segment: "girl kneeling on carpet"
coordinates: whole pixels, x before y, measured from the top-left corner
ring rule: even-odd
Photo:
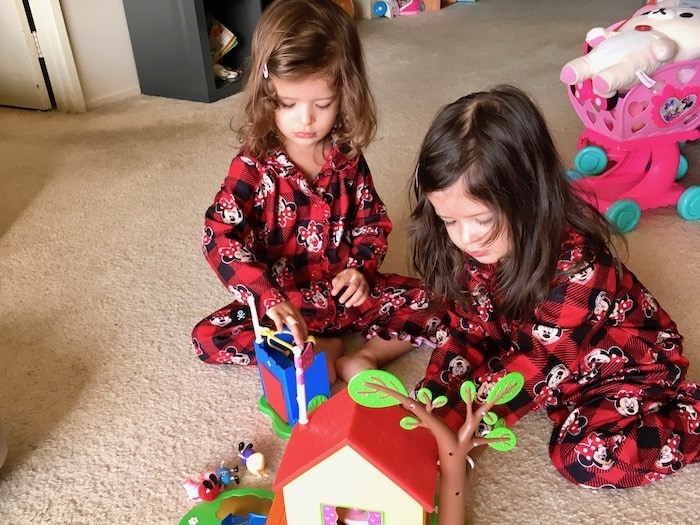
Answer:
[[[621,488],[647,484],[700,459],[700,388],[684,380],[689,362],[682,354],[682,340],[673,321],[636,277],[612,255],[609,225],[601,214],[573,192],[542,114],[526,94],[514,87],[502,86],[489,91],[470,94],[441,109],[422,143],[415,175],[415,204],[410,232],[415,267],[422,276],[433,299],[444,299],[450,313],[437,322],[437,343],[420,386],[451,399],[441,414],[454,429],[463,422],[466,412],[458,388],[468,378],[477,385],[477,402],[483,402],[494,383],[508,372],[522,372],[526,382],[520,394],[499,409],[508,427],[529,412],[545,407],[555,426],[550,443],[550,455],[556,468],[571,482],[595,488]],[[400,324],[401,311],[392,320]]]
[[[376,108],[366,77],[362,47],[353,20],[332,0],[277,0],[264,11],[253,37],[250,75],[244,93],[245,123],[238,134],[243,146],[231,164],[229,173],[206,214],[203,250],[210,265],[234,297],[234,302],[199,322],[192,333],[195,352],[206,363],[254,364],[254,328],[245,306],[249,296],[253,296],[258,311],[267,315],[262,324],[281,330],[288,326],[300,346],[309,334],[315,335],[318,349],[326,351],[331,382],[336,378],[334,362],[345,351],[339,335],[349,329],[371,335],[399,306],[421,302],[420,281],[377,271],[387,251],[387,237],[392,227],[362,152],[376,132]],[[413,346],[403,340],[377,341],[370,338],[369,349],[379,345],[386,360],[405,352]]]

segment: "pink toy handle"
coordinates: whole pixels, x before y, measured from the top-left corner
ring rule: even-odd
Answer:
[[[302,350],[297,344],[293,348],[293,359],[295,370],[295,377],[297,389],[297,394],[296,398],[298,406],[299,416],[297,421],[301,424],[308,424],[308,417],[306,405],[305,379],[304,374],[304,369],[302,359]]]

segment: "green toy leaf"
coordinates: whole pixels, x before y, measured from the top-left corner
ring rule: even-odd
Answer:
[[[400,424],[401,428],[405,430],[413,430],[419,426],[420,422],[416,417],[410,416],[406,416],[401,419]]]
[[[498,405],[506,403],[516,397],[524,385],[524,376],[518,372],[513,372],[507,374],[497,382],[491,389],[487,397],[487,402],[491,402],[495,400]]]
[[[442,407],[446,405],[448,401],[447,397],[443,395],[441,395],[434,399],[432,403],[433,408],[438,408]]]
[[[465,403],[470,404],[475,400],[476,396],[476,388],[475,384],[471,381],[465,381],[460,388],[460,395],[462,399]]]
[[[488,411],[482,418],[483,422],[488,425],[490,426],[494,426],[498,421],[498,416],[494,412]]]
[[[372,408],[384,408],[390,406],[398,405],[402,402],[388,394],[378,390],[371,385],[375,384],[380,385],[404,395],[408,396],[407,390],[401,381],[395,376],[388,372],[380,370],[366,370],[355,375],[348,384],[348,391],[352,399],[360,405]]]
[[[428,401],[432,401],[432,393],[429,389],[425,388],[420,388],[416,394],[416,399],[425,405]]]
[[[514,433],[509,429],[505,427],[498,427],[487,433],[484,437],[488,439],[497,438],[507,438],[503,441],[489,441],[488,445],[498,451],[508,451],[514,448],[517,442],[517,439]]]

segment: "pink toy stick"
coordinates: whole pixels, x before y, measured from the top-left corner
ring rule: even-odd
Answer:
[[[296,398],[298,406],[299,414],[298,422],[301,424],[308,424],[308,419],[306,407],[306,398],[305,385],[304,370],[301,356],[302,350],[298,345],[294,345],[293,350],[293,360],[295,368],[295,375],[297,390],[297,394]]]
[[[254,329],[255,337],[257,343],[263,343],[263,338],[256,307],[254,298],[252,294],[248,296],[247,301],[250,308],[253,325]]]

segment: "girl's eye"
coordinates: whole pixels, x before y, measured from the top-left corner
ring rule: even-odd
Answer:
[[[489,225],[492,224],[493,220],[493,218],[486,218],[488,219],[478,220],[476,221],[479,226],[483,226],[484,227]]]
[[[443,222],[445,226],[445,227],[449,227],[457,223],[455,222],[457,221],[448,221],[444,220]]]
[[[332,104],[332,102],[325,105],[317,105],[317,108],[324,110],[330,108]]]
[[[292,103],[286,103],[279,101],[278,103],[280,108],[287,109],[289,109],[293,107],[295,105]]]

